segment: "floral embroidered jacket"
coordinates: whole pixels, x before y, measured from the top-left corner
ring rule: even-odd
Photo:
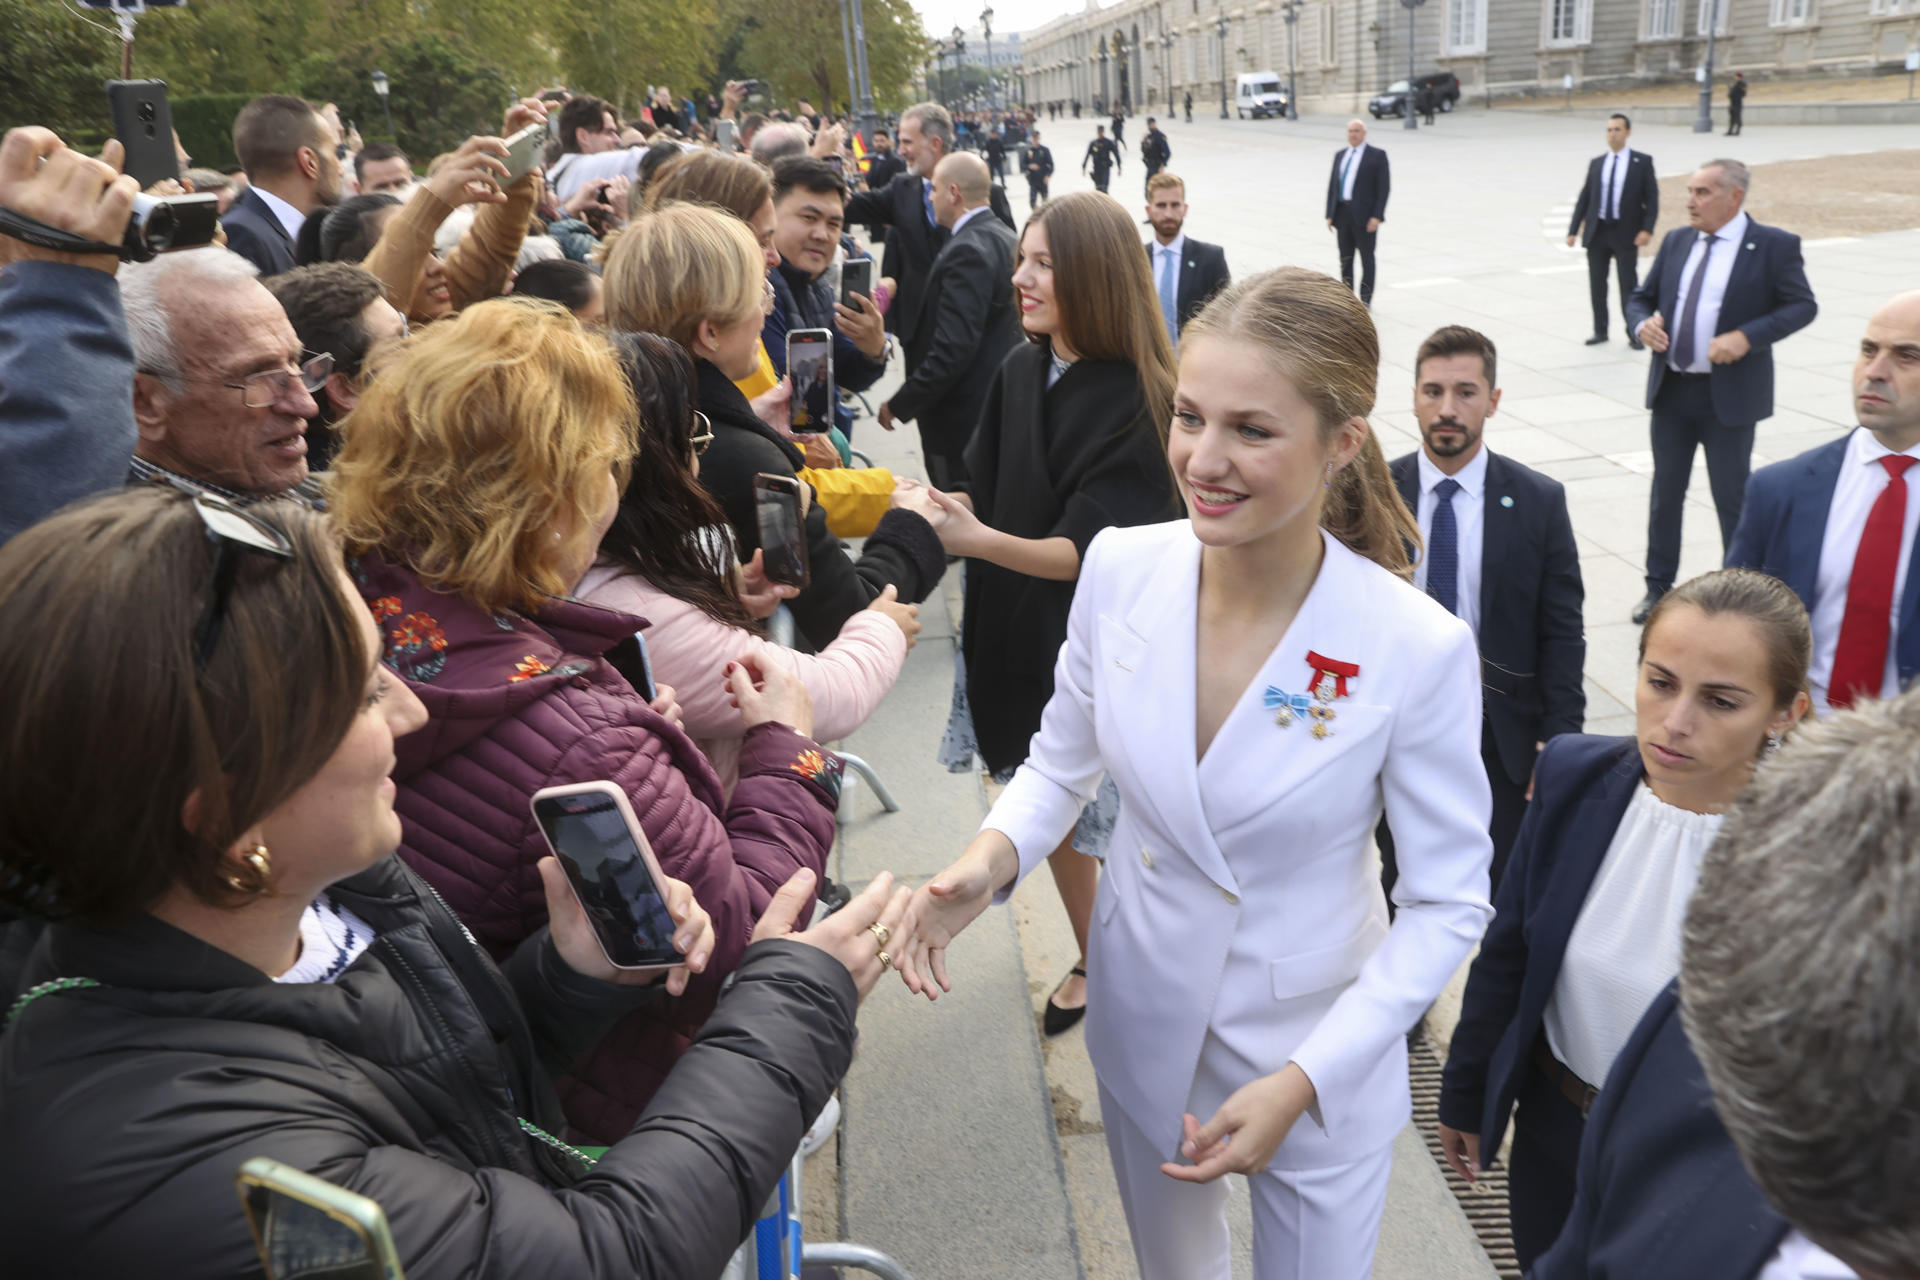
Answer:
[[[549,599],[535,617],[487,612],[464,598],[430,589],[410,569],[367,554],[351,567],[382,631],[386,661],[405,678],[430,712],[426,727],[396,742],[403,858],[438,891],[496,959],[546,924],[545,895],[535,865],[548,851],[530,810],[530,796],[543,787],[606,779],[622,785],[666,874],[686,881],[713,920],[718,945],[707,970],[678,1001],[662,1001],[625,1018],[560,1088],[575,1133],[602,1144],[623,1137],[713,1007],[720,985],[737,964],[772,893],[803,865],[821,874],[832,843],[840,774],[838,758],[783,725],[757,725],[741,742],[740,783],[728,801],[710,764],[686,734],[652,710],[604,655],[616,642],[647,626],[645,619],[573,600]]]

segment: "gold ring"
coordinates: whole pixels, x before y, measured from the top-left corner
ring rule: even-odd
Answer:
[[[883,950],[878,953],[878,958],[884,969],[892,969],[892,961],[889,954]]]
[[[889,927],[883,923],[877,922],[869,926],[869,930],[875,937],[879,946],[883,948],[889,943],[892,933]]]

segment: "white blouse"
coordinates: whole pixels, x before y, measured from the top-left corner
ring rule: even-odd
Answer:
[[[1549,1045],[1555,1056],[1586,1083],[1599,1087],[1649,1004],[1677,974],[1683,918],[1697,879],[1700,862],[1723,822],[1723,815],[1693,813],[1664,803],[1642,781],[1621,820],[1573,928],[1544,1021]]]

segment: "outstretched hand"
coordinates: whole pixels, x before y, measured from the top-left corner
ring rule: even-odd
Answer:
[[[862,1000],[871,992],[887,965],[880,958],[889,949],[879,941],[880,933],[886,933],[889,943],[895,943],[901,932],[910,892],[905,888],[894,889],[892,873],[882,872],[845,906],[805,932],[795,932],[794,926],[805,915],[810,915],[817,897],[815,874],[804,867],[784,884],[761,915],[751,938],[755,942],[782,937],[829,952],[847,968]]]
[[[1191,1113],[1183,1117],[1184,1139],[1180,1151],[1193,1164],[1163,1163],[1162,1173],[1177,1180],[1205,1184],[1229,1173],[1248,1175],[1265,1170],[1285,1137],[1317,1095],[1303,1069],[1290,1062],[1280,1072],[1254,1080],[1233,1093],[1203,1126]]]
[[[1018,873],[1018,857],[1011,842],[1000,832],[982,831],[959,859],[913,894],[902,931],[898,968],[909,990],[932,1001],[952,989],[946,970],[946,951],[954,939],[989,905],[997,885],[1010,884]]]

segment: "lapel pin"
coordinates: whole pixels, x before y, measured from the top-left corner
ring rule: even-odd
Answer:
[[[1749,241],[1745,246],[1746,251],[1753,251],[1756,247],[1755,243]]]
[[[1510,508],[1514,506],[1514,501],[1510,495],[1503,495],[1500,500],[1500,505],[1505,508]]]

